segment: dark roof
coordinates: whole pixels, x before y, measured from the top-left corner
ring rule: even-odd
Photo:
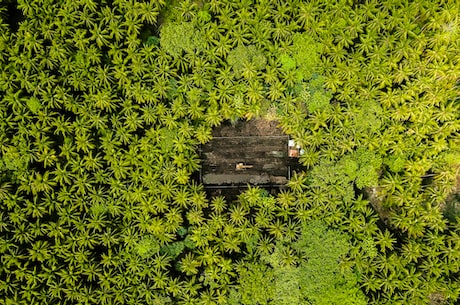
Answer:
[[[289,137],[285,135],[275,126],[269,126],[272,122],[265,124],[260,121],[252,122],[251,121],[241,123],[232,130],[229,126],[225,125],[213,133],[215,137],[201,148],[201,157],[202,161],[201,176],[202,183],[206,186],[236,186],[249,184],[258,185],[284,185],[289,178],[290,174],[288,151],[288,145]],[[237,164],[241,163],[249,168],[237,170]],[[264,133],[264,128],[267,129]]]

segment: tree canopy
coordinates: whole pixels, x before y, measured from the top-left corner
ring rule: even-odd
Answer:
[[[5,304],[360,304],[457,304],[460,296],[460,214],[458,188],[460,161],[459,46],[459,1],[432,1],[208,0],[104,1],[2,0],[0,6],[0,293]],[[223,122],[249,120],[256,118],[276,119],[280,126],[302,149],[300,160],[306,170],[294,172],[286,187],[275,195],[252,185],[235,200],[207,194],[193,176],[200,167],[198,147],[212,140],[212,130]]]

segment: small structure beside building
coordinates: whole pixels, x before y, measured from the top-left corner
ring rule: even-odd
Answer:
[[[291,139],[289,140],[288,153],[289,157],[294,158],[296,158],[300,157],[300,153],[301,149],[299,145],[295,143],[295,141]]]

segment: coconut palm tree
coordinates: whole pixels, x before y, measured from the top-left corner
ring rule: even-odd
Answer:
[[[218,38],[219,39],[213,40],[215,52],[217,56],[224,57],[229,53],[232,48],[234,44],[229,34],[220,34]]]
[[[395,243],[395,239],[391,237],[391,233],[387,230],[384,230],[386,231],[382,234],[381,232],[377,232],[376,240],[376,244],[379,245],[381,252],[386,252],[388,248],[388,250],[393,250],[393,243]]]

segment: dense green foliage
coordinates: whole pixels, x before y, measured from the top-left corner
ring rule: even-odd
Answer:
[[[266,251],[260,255],[262,263],[245,263],[237,267],[238,273],[238,283],[237,290],[230,293],[230,304],[347,304],[366,304],[364,295],[357,286],[357,275],[348,270],[341,270],[338,263],[349,252],[349,244],[344,234],[327,230],[326,226],[318,221],[313,221],[304,226],[297,241],[286,245],[278,243],[272,251]]]
[[[460,26],[458,1],[362,1],[238,0],[175,1],[1,0],[0,13],[0,294],[7,304],[456,304],[460,294],[460,210],[455,188],[460,164],[459,130]],[[308,170],[294,174],[287,187],[276,198],[253,186],[233,203],[221,197],[210,198],[190,176],[200,167],[196,147],[212,139],[211,130],[225,120],[234,121],[268,116],[277,118],[283,130],[297,140],[305,151],[300,160]]]

